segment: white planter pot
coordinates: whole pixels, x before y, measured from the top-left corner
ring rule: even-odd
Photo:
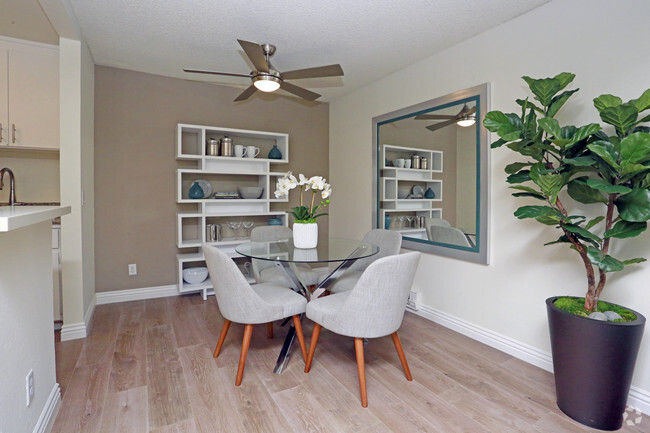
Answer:
[[[308,249],[316,247],[318,242],[318,223],[310,223],[306,224],[302,223],[294,223],[293,228],[293,241],[296,248]]]

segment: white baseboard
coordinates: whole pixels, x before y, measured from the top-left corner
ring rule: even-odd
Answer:
[[[100,292],[96,293],[97,305],[148,299],[164,297],[177,296],[179,295],[178,287],[175,285],[169,285],[167,286],[163,286],[142,288],[134,289],[120,290],[105,292]]]
[[[76,339],[85,338],[90,333],[90,329],[92,318],[97,301],[96,294],[92,299],[84,315],[84,321],[76,323],[68,324],[64,323],[61,327],[61,341],[67,341]]]
[[[61,400],[60,388],[58,383],[55,384],[47,400],[44,408],[40,415],[38,420],[34,428],[33,433],[45,433],[51,431],[52,426],[58,412]]]
[[[61,332],[60,336],[62,341],[66,341],[83,338],[87,336],[86,324],[83,322],[77,322],[79,323],[68,324],[64,324],[61,328]]]
[[[418,311],[407,307],[407,310],[418,315],[480,342],[548,371],[553,372],[552,358],[551,354],[511,338],[472,323],[426,305],[420,305]],[[650,392],[636,387],[632,386],[628,398],[628,405],[650,416]]]

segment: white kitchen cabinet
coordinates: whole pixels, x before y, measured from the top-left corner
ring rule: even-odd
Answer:
[[[180,293],[201,292],[204,300],[213,289],[210,279],[198,284],[188,284],[183,279],[183,269],[205,265],[201,244],[207,240],[206,229],[208,224],[220,224],[222,228],[222,239],[212,243],[235,259],[241,257],[235,251],[236,246],[248,240],[242,227],[236,232],[226,224],[230,221],[251,221],[255,226],[266,225],[270,218],[279,218],[286,227],[288,223],[286,211],[272,209],[272,203],[289,202],[287,197],[276,199],[274,193],[277,179],[286,173],[271,171],[273,164],[288,164],[289,147],[287,134],[196,125],[178,124],[176,137],[177,149],[176,159],[182,161],[182,168],[176,170],[176,201],[184,210],[177,213],[177,247],[181,249],[193,249],[194,252],[177,254],[177,282]],[[194,181],[199,179],[206,180],[210,185],[213,192],[237,192],[238,186],[256,186],[264,188],[262,196],[256,199],[216,199],[209,197],[198,199],[189,199],[189,190]],[[232,138],[234,145],[255,146],[261,149],[257,158],[218,156],[206,156],[205,147],[209,138],[221,139],[226,136]],[[282,159],[266,159],[273,146],[277,146],[282,155]]]
[[[0,146],[6,148],[55,150],[59,149],[59,70],[58,47],[27,42],[21,43],[14,40],[0,39]]]

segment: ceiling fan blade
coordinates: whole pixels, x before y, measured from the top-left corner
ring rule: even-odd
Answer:
[[[342,68],[339,64],[334,64],[332,65],[322,66],[289,71],[281,73],[282,79],[291,79],[314,78],[336,76],[343,76],[344,74]]]
[[[183,70],[186,72],[193,73],[201,73],[206,74],[221,75],[228,76],[245,77],[249,78],[252,76],[249,74],[243,74],[233,73],[221,72],[205,70],[193,69],[184,68]]]
[[[414,117],[415,120],[437,120],[452,119],[456,119],[456,115],[441,115],[429,114],[425,114],[423,115],[419,115]]]
[[[468,110],[467,115],[470,115],[475,113],[476,111],[476,106],[475,106]]]
[[[310,101],[313,101],[320,97],[321,95],[298,86],[292,84],[285,81],[281,82],[281,88],[295,95]]]
[[[240,44],[247,56],[251,61],[258,72],[269,72],[269,66],[265,57],[262,47],[258,44],[251,42],[240,40],[238,39],[239,44]]]
[[[234,102],[246,100],[247,99],[254,94],[257,90],[257,89],[253,84],[246,89],[235,99],[234,98]]]
[[[447,120],[447,121],[428,126],[425,128],[431,131],[435,131],[442,128],[450,125],[455,123],[457,121],[454,119],[450,120]]]

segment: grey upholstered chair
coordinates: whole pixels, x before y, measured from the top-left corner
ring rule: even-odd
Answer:
[[[373,229],[367,233],[361,241],[379,246],[379,252],[372,256],[357,261],[340,276],[327,290],[331,293],[338,293],[351,290],[356,284],[364,270],[372,263],[377,260],[384,257],[399,254],[401,246],[402,237],[397,231],[393,231],[381,229]]]
[[[306,316],[315,322],[310,346],[305,368],[305,373],[310,371],[318,339],[322,326],[338,334],[354,337],[362,406],[367,407],[367,400],[363,343],[363,338],[374,338],[391,335],[407,379],[413,380],[397,333],[402,321],[410,288],[418,265],[420,253],[412,252],[382,258],[369,265],[353,289],[349,291],[315,299],[307,304]]]
[[[451,227],[451,224],[446,220],[442,218],[432,217],[426,217],[425,220],[425,227],[432,225],[442,226],[447,227]]]
[[[209,244],[203,243],[203,251],[205,259],[214,288],[220,312],[225,319],[214,354],[215,359],[219,355],[231,323],[232,322],[245,324],[245,328],[238,369],[235,385],[239,386],[242,380],[245,363],[254,324],[268,323],[288,317],[292,317],[298,339],[304,359],[306,359],[306,349],[300,319],[300,314],[305,312],[306,304],[305,298],[287,287],[270,283],[251,286],[232,259],[220,250]]]
[[[454,227],[449,227],[430,225],[427,228],[427,235],[429,240],[442,243],[470,247],[470,248],[475,246],[462,231]]]
[[[266,283],[275,283],[285,285],[290,285],[283,271],[279,268],[271,261],[252,259],[251,262],[254,275],[257,282]],[[290,239],[293,235],[292,230],[284,226],[260,226],[254,228],[251,232],[251,241],[260,242],[277,241]],[[304,264],[298,264],[297,267],[299,280],[308,287],[317,284],[320,274],[312,270],[311,266]]]

